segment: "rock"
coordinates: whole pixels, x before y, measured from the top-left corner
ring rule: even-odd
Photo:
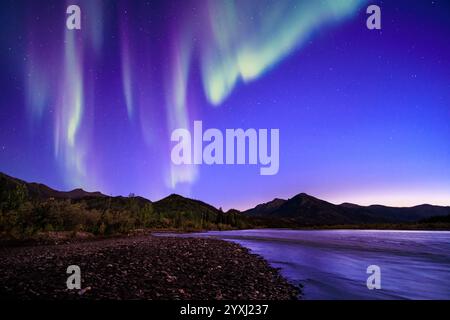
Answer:
[[[39,295],[39,299],[110,299],[114,300],[137,299],[189,299],[193,300],[224,299],[238,299],[281,300],[298,298],[299,290],[291,285],[273,268],[263,259],[237,244],[213,239],[177,238],[158,238],[150,236],[137,236],[126,238],[115,238],[58,245],[0,248],[0,298],[10,298],[33,299]],[[75,263],[81,267],[83,283],[90,285],[79,291],[67,290],[65,283],[67,278],[66,267]]]
[[[80,296],[84,295],[85,293],[91,290],[91,287],[89,286],[85,288],[80,290],[78,293]]]

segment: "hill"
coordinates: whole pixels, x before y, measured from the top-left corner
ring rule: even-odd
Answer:
[[[272,220],[277,219],[287,220],[300,226],[329,225],[344,225],[394,223],[416,222],[422,219],[434,216],[442,216],[450,214],[450,207],[443,207],[427,205],[423,205],[407,208],[399,208],[376,205],[368,206],[361,206],[349,203],[344,203],[339,206],[311,196],[304,193],[301,193],[288,200],[280,199],[275,199],[270,202],[259,205],[242,213],[247,216]]]
[[[126,233],[138,229],[174,229],[188,231],[192,230],[241,228],[245,227],[248,219],[241,215],[236,210],[225,213],[206,203],[176,195],[171,195],[154,203],[147,199],[135,196],[125,197],[111,197],[98,192],[88,192],[81,189],[77,189],[67,192],[57,191],[43,184],[31,183],[0,173],[0,238],[29,238],[36,234],[44,232],[63,231],[81,231],[101,235]]]
[[[407,208],[397,208],[378,205],[364,206],[348,203],[338,205],[301,193],[287,200],[276,198],[269,202],[260,204],[244,212],[233,209],[224,212],[202,201],[188,198],[174,194],[155,202],[134,195],[127,197],[111,197],[98,192],[89,192],[82,189],[75,189],[71,191],[59,191],[38,183],[31,183],[0,173],[0,237],[28,237],[40,232],[61,231],[83,231],[101,235],[127,232],[138,229],[172,229],[188,231],[196,231],[214,229],[236,229],[259,227],[269,227],[286,228],[351,226],[357,228],[376,226],[387,228],[398,226],[402,227],[423,221],[431,217],[441,217],[450,215],[450,207],[433,206],[428,204]]]
[[[65,192],[55,190],[43,184],[37,183],[29,183],[19,179],[12,177],[0,172],[0,184],[2,192],[6,192],[9,190],[15,190],[19,186],[24,186],[27,190],[28,196],[33,199],[48,199],[52,198],[57,199],[77,199],[87,197],[107,197],[99,192],[87,192],[80,188]]]

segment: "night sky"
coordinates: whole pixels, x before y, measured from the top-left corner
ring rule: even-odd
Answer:
[[[73,0],[37,1],[3,0],[0,4],[1,41],[0,48],[0,171],[25,180],[41,182],[62,191],[80,187],[113,195],[137,194],[153,200],[175,193],[205,201],[219,207],[244,209],[277,197],[288,198],[302,191],[335,203],[382,204],[400,206],[426,203],[450,205],[450,1],[426,0],[365,1],[361,0],[221,1],[117,1]],[[174,166],[170,160],[172,130],[183,127],[192,128],[194,120],[202,120],[204,128],[280,129],[280,167],[277,176],[261,176],[256,165]],[[382,30],[367,30],[365,10],[369,4],[378,4],[382,11]],[[66,7],[71,4],[80,5],[82,14],[82,30],[66,30]]]

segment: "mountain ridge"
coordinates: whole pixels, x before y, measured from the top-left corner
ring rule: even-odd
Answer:
[[[300,193],[288,199],[275,198],[270,201],[256,205],[254,208],[242,211],[232,209],[226,213],[252,218],[290,221],[296,225],[312,226],[317,225],[336,225],[359,224],[392,223],[414,222],[437,216],[445,216],[450,214],[450,206],[437,206],[426,204],[409,207],[392,207],[380,205],[363,206],[351,203],[334,204],[304,193]],[[105,205],[105,201],[109,198],[109,206],[112,200],[116,205],[121,205],[125,200],[130,198],[120,196],[116,197],[108,196],[98,191],[90,192],[77,188],[70,191],[58,191],[40,183],[29,183],[23,180],[15,178],[0,172],[0,187],[4,190],[17,188],[17,186],[25,186],[31,199],[69,199],[74,200],[89,199],[88,204],[94,207],[100,207]],[[133,197],[142,208],[148,203],[153,205],[157,211],[172,216],[188,214],[200,214],[207,219],[212,219],[218,215],[223,215],[222,210],[200,200],[192,199],[176,194],[172,194],[154,202],[142,197]]]
[[[307,225],[324,224],[346,224],[387,223],[412,222],[438,216],[445,216],[450,214],[450,206],[436,206],[428,204],[417,205],[410,207],[393,207],[381,205],[374,205],[364,206],[346,202],[338,205],[316,198],[305,193],[300,193],[286,200],[276,198],[269,202],[258,205],[253,208],[243,211],[242,214],[252,217],[267,218],[275,218],[291,219],[292,221]]]
[[[32,198],[37,198],[46,199],[50,198],[67,199],[76,199],[86,197],[107,197],[107,196],[98,191],[90,192],[86,191],[81,188],[76,188],[72,190],[66,191],[60,191],[52,188],[44,184],[35,182],[27,182],[21,179],[10,176],[0,171],[0,186],[13,187],[19,185],[24,185]]]

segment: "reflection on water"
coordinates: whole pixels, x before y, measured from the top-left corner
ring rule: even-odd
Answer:
[[[218,231],[190,234],[181,236],[213,237],[238,243],[248,248],[254,253],[261,255],[273,266],[281,269],[281,273],[293,283],[303,285],[304,299],[450,299],[450,232],[414,231],[333,230],[316,230],[310,231],[266,229],[256,230]],[[366,270],[369,265],[378,265],[381,269],[381,290],[368,290],[366,284],[367,277]]]

